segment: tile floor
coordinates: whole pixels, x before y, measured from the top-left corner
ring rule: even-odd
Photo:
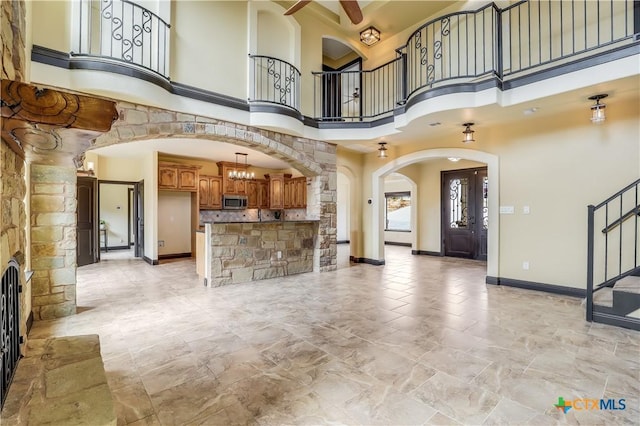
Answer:
[[[336,272],[303,275],[216,288],[204,288],[196,276],[192,260],[169,262],[153,267],[138,260],[112,259],[78,269],[78,314],[72,317],[36,323],[29,337],[99,333],[109,383],[115,398],[119,423],[139,425],[326,424],[535,424],[638,424],[640,420],[640,333],[587,322],[579,299],[484,284],[485,263],[465,260],[411,255],[405,247],[386,247],[386,266],[349,265],[347,246],[339,246],[339,268]],[[613,411],[570,410],[565,414],[554,407],[560,396],[567,400],[578,398],[625,398],[626,410]]]

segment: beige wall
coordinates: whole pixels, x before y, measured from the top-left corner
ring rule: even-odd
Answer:
[[[133,188],[133,186],[118,184],[110,184],[100,183],[100,192],[99,217],[106,222],[107,235],[109,247],[113,247],[128,246],[128,241],[129,214],[128,210],[129,188]],[[101,241],[101,247],[105,243]]]
[[[72,50],[71,45],[71,10],[72,2],[68,1],[44,0],[32,1],[32,19],[31,23],[32,37],[33,44],[38,45],[68,53]]]
[[[350,208],[351,188],[349,178],[344,173],[338,172],[337,175],[337,185],[336,194],[337,198],[336,207],[337,212],[336,213],[337,222],[336,227],[336,234],[337,241],[344,241],[349,240],[350,236],[349,234],[350,222]]]
[[[157,213],[158,223],[158,241],[164,241],[164,247],[158,246],[158,255],[191,253],[191,193],[187,192],[169,191],[159,191],[158,198],[158,209]]]
[[[257,43],[257,50],[256,54],[270,56],[293,63],[294,59],[291,55],[291,48],[289,46],[293,44],[292,35],[289,31],[282,15],[277,16],[273,12],[258,10],[257,29],[258,34]]]
[[[460,146],[458,130],[435,140],[426,139],[408,144],[389,147],[390,158],[382,165],[374,153],[363,155],[361,203],[372,197],[372,174],[383,165],[403,156],[435,148],[470,148],[499,156],[500,180],[489,185],[499,185],[499,205],[515,206],[516,214],[499,216],[500,237],[498,273],[500,277],[581,288],[585,288],[586,264],[586,205],[601,201],[640,177],[639,151],[640,147],[640,130],[638,126],[639,105],[633,97],[609,102],[607,121],[599,127],[589,122],[589,110],[584,108],[530,117],[510,123],[487,125],[476,128],[476,142],[471,146]],[[438,190],[430,182],[435,180],[443,166],[432,168],[430,164],[424,166],[419,180],[420,216],[439,217]],[[418,249],[439,251],[438,219],[420,224],[427,227],[420,232]],[[374,249],[369,246],[373,212],[366,212],[361,217],[365,257],[371,257]],[[522,261],[529,261],[530,270],[522,270]],[[531,214],[522,214],[522,208],[526,205],[530,207]],[[355,163],[351,153],[348,164]],[[339,155],[339,165],[345,162]],[[498,225],[492,223],[489,231]]]
[[[361,191],[363,183],[363,156],[356,152],[338,146],[337,151],[337,171],[343,174],[349,181],[349,185],[352,191],[349,201],[349,229],[350,251],[352,257],[364,257],[364,236],[362,215],[364,211],[368,208],[367,200]]]
[[[181,1],[172,2],[171,80],[181,83],[243,99],[247,98],[247,34],[247,3],[243,1]]]

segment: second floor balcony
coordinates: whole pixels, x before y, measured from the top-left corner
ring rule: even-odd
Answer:
[[[311,125],[348,126],[359,123],[387,122],[393,115],[401,113],[423,100],[446,93],[467,92],[495,86],[503,90],[590,66],[589,60],[615,54],[631,46],[638,47],[640,28],[640,2],[631,0],[604,0],[522,1],[502,9],[492,2],[476,10],[451,13],[426,22],[414,31],[403,45],[395,49],[395,59],[369,70],[353,69],[338,71],[303,71],[288,61],[273,56],[249,54],[246,66],[246,98],[232,97],[225,93],[209,93],[196,87],[180,91],[176,89],[180,84],[171,80],[171,40],[173,28],[157,14],[129,0],[82,0],[73,3],[74,29],[68,67],[109,71],[144,79],[174,92],[188,96],[197,91],[200,98],[251,111],[285,114]],[[220,51],[191,52],[200,55],[221,55]],[[238,52],[224,52],[226,56]]]

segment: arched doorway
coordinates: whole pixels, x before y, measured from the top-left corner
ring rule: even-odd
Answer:
[[[487,275],[498,276],[499,258],[499,163],[497,155],[475,150],[452,148],[440,148],[415,152],[397,158],[373,172],[372,177],[372,195],[373,213],[370,223],[369,233],[371,237],[364,248],[368,258],[384,262],[384,241],[382,237],[384,226],[384,177],[404,167],[429,159],[454,157],[471,160],[486,164],[488,169],[488,178],[491,183],[488,188],[488,195],[489,213],[488,218],[489,230],[487,244]]]

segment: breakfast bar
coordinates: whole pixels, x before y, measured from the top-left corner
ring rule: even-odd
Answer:
[[[196,259],[198,274],[203,278],[205,285],[214,286],[247,282],[314,271],[314,250],[317,240],[319,220],[296,220],[294,221],[278,221],[205,223],[203,231],[198,231],[197,240]]]

